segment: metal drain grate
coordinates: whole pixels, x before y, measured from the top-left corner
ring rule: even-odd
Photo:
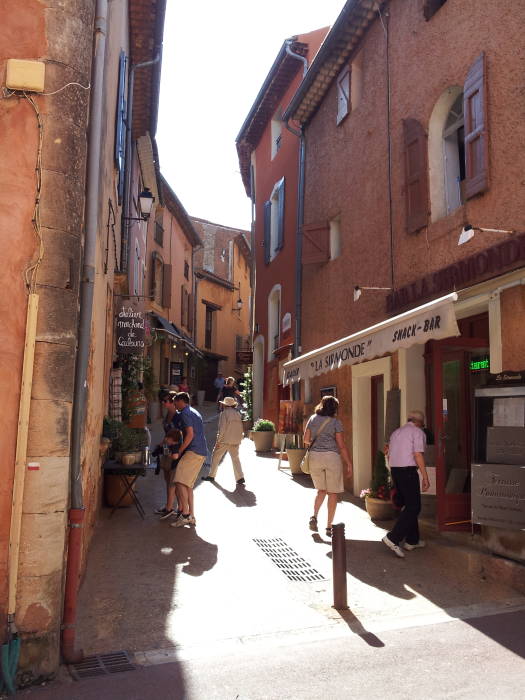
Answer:
[[[283,572],[291,581],[303,581],[305,582],[325,580],[325,578],[280,538],[254,538],[253,540],[262,550]]]
[[[119,651],[110,653],[86,657],[80,662],[69,666],[70,673],[75,680],[80,680],[86,678],[108,675],[132,670],[136,670],[136,667],[131,661],[127,652],[123,651]]]

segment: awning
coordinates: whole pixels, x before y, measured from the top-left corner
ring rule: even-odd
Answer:
[[[160,330],[164,330],[170,335],[179,340],[182,340],[182,336],[174,326],[174,325],[165,318],[155,312],[150,312],[152,316],[160,325]]]
[[[429,340],[460,336],[452,303],[457,300],[457,294],[453,293],[428,303],[384,321],[284,363],[282,381],[284,385],[321,375],[344,366],[348,366],[373,359],[419,343],[425,343]]]

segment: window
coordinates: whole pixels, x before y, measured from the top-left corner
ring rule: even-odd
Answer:
[[[281,145],[282,137],[282,114],[280,108],[274,116],[271,121],[271,159],[273,160],[277,154],[280,149]]]
[[[340,223],[340,219],[341,218],[337,217],[329,221],[330,241],[330,259],[332,260],[336,259],[340,256],[341,252],[341,238]]]
[[[154,232],[154,238],[155,242],[161,246],[163,246],[163,239],[164,229],[162,225],[162,213],[161,215],[156,217]]]
[[[285,180],[284,177],[274,186],[271,197],[264,205],[264,243],[265,261],[267,264],[273,260],[278,252],[284,245],[284,225],[285,191]]]
[[[445,4],[446,0],[424,0],[423,11],[424,16],[425,20],[429,21],[438,10]]]
[[[213,315],[214,309],[206,305],[205,318],[205,348],[210,349],[212,348],[213,322]]]
[[[127,56],[122,50],[119,57],[119,70],[117,100],[115,132],[115,156],[118,178],[117,190],[118,192],[118,203],[121,204],[124,192],[125,170],[126,130],[126,114],[127,108],[125,96],[126,96],[126,82]]]
[[[343,119],[349,114],[351,108],[350,103],[350,66],[345,66],[337,78],[337,112],[336,123],[340,124]]]
[[[463,193],[463,188],[465,177],[464,119],[463,112],[463,93],[460,93],[451,107],[446,120],[443,131],[444,172],[445,182],[446,212],[448,214],[456,210],[464,202]]]
[[[189,280],[189,265],[187,261],[185,261],[184,264],[184,276],[186,280]]]
[[[156,252],[153,252],[152,257],[152,285],[151,294],[155,302],[160,305],[163,305],[163,295],[164,279],[163,281],[164,265],[162,259]]]
[[[189,308],[188,299],[189,295],[184,285],[181,285],[181,324],[187,328],[189,324]]]
[[[429,124],[428,149],[431,221],[434,221],[455,211],[467,200],[486,191],[489,185],[488,160],[488,123],[487,114],[485,54],[482,53],[470,67],[463,87],[459,86],[451,86],[444,91],[434,106]]]

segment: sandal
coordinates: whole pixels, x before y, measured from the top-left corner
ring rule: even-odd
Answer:
[[[318,532],[318,529],[317,520],[316,516],[312,516],[309,521],[309,526],[310,530],[315,531],[313,532]]]
[[[326,536],[330,538],[332,537],[332,527],[330,526],[328,527],[326,527]]]

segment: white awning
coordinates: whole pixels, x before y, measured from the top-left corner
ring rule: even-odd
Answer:
[[[283,365],[282,384],[288,384],[315,377],[341,367],[367,361],[419,343],[425,343],[429,340],[460,336],[452,303],[457,300],[457,294],[453,293],[379,323],[289,361]]]

